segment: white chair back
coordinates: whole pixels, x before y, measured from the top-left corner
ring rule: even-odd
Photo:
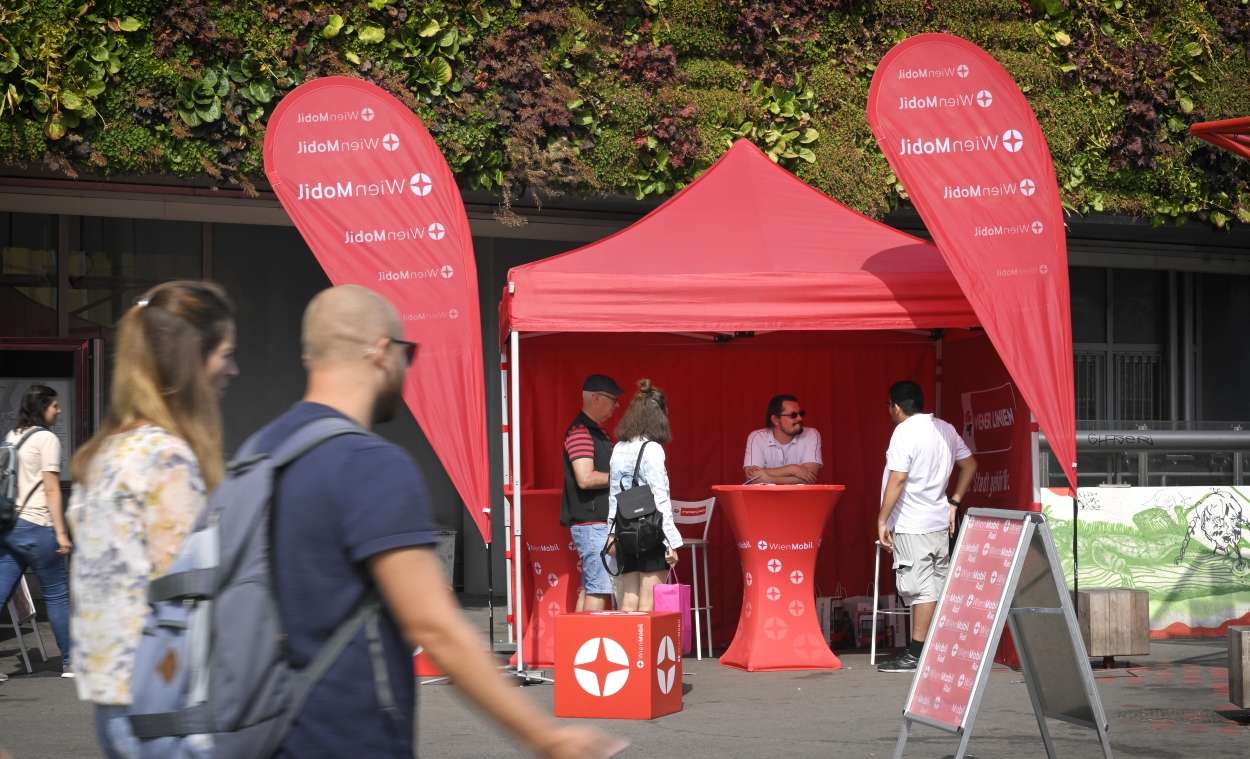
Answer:
[[[702,501],[695,502],[671,501],[673,513],[673,520],[675,524],[697,525],[702,524],[704,529],[699,539],[706,540],[715,504],[715,496]]]

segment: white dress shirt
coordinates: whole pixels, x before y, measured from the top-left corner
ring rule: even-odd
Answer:
[[[683,540],[673,521],[669,482],[665,464],[665,452],[660,444],[652,442],[644,450],[637,477],[631,481],[632,486],[649,485],[653,494],[657,509],[663,516],[662,525],[668,547],[675,549],[683,545]],[[622,491],[622,479],[630,479],[645,437],[632,440],[618,442],[613,449],[610,465],[609,526],[614,523],[617,510],[616,496]]]

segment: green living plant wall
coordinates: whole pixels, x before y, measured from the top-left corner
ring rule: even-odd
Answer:
[[[1049,140],[1065,206],[1070,213],[1115,212],[1180,223],[1196,218],[1220,228],[1250,221],[1250,165],[1186,135],[1193,122],[1250,115],[1250,0],[475,0],[376,0],[293,2],[286,0],[0,0],[0,162],[39,163],[68,174],[203,176],[253,192],[253,181],[263,176],[262,147],[267,119],[282,96],[304,80],[331,75],[366,78],[393,93],[426,123],[464,187],[501,194],[500,220],[519,224],[508,203],[530,191],[540,195],[626,193],[642,198],[666,196],[697,177],[738,138],[750,139],[803,180],[867,215],[879,217],[908,199],[875,143],[864,114],[868,87],[876,64],[891,46],[913,34],[940,30],[972,40],[999,60],[1025,91]]]

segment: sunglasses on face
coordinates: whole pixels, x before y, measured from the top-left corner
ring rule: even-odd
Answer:
[[[779,418],[789,418],[793,420],[805,417],[805,410],[800,410],[794,412],[779,414]]]
[[[419,344],[414,342],[391,338],[391,343],[400,346],[403,350],[406,362],[411,365],[415,358]]]

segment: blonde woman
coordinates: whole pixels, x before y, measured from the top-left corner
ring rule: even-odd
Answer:
[[[664,542],[653,550],[634,555],[615,549],[614,554],[620,566],[623,595],[622,611],[651,611],[654,607],[654,585],[663,582],[669,568],[677,563],[676,550],[683,542],[673,520],[663,445],[671,441],[665,394],[647,379],[638,381],[638,389],[615,432],[619,441],[613,449],[610,466],[609,526],[614,523],[623,479],[631,479],[631,486],[650,485],[657,511],[661,514]]]
[[[224,474],[219,400],[230,378],[238,374],[232,355],[235,343],[234,307],[222,287],[208,282],[174,281],[150,289],[123,317],[118,326],[110,403],[102,429],[77,452],[71,465],[75,486],[67,513],[77,544],[71,572],[73,657],[79,698],[96,703],[96,728],[108,759],[137,755],[137,745],[125,716],[131,701],[131,679],[135,653],[148,610],[148,584],[166,571],[206,503],[206,496]]]

